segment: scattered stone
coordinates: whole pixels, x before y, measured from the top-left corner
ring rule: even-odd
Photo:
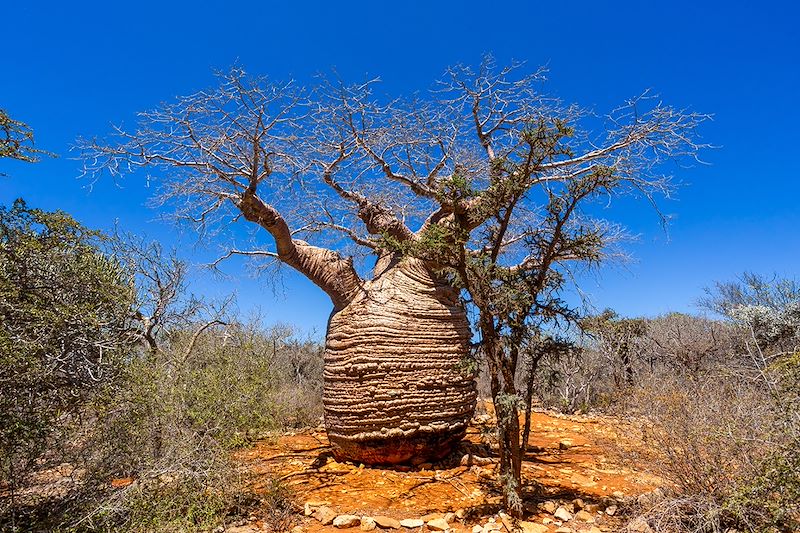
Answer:
[[[552,514],[558,519],[566,522],[573,518],[572,514],[563,506],[561,506]]]
[[[591,513],[590,513],[585,510],[580,510],[575,514],[575,518],[580,521],[588,523],[594,523],[595,520]]]
[[[373,531],[376,527],[376,522],[373,518],[366,516],[362,516],[360,522],[360,531]]]
[[[615,505],[610,505],[605,509],[605,513],[610,516],[614,516],[616,514],[618,507]]]
[[[439,518],[443,516],[439,513],[430,513],[420,517],[420,519],[426,522]]]
[[[554,531],[556,532],[554,533],[573,533],[573,530],[569,527],[563,526],[565,527],[560,527]]]
[[[483,533],[488,533],[492,531],[500,531],[504,528],[502,524],[491,521],[486,524],[483,527],[481,531]]]
[[[584,505],[583,509],[587,511],[587,512],[594,513],[600,512],[602,510],[602,506],[600,504],[590,503]]]
[[[562,450],[566,450],[574,446],[573,442],[570,440],[566,439],[559,441],[559,449]]]
[[[545,501],[541,506],[542,510],[550,514],[551,514],[555,513],[557,506],[555,502],[553,501]]]
[[[599,528],[595,526],[591,526],[589,530],[584,533],[602,533],[602,530]]]
[[[304,512],[305,516],[311,516],[316,508],[331,504],[327,501],[320,501],[310,500],[304,503]]]
[[[393,518],[382,516],[374,516],[373,519],[378,526],[385,529],[392,529],[396,530],[402,528],[400,521]]]
[[[449,526],[448,522],[441,518],[437,518],[439,519],[434,519],[427,522],[427,527],[433,531],[444,531],[448,530],[450,526]]]
[[[652,529],[646,521],[640,517],[633,520],[633,521],[628,524],[628,530],[639,533],[653,533]]]
[[[405,519],[400,521],[400,525],[405,528],[412,529],[421,527],[426,523],[420,519]]]
[[[459,520],[463,520],[466,516],[467,513],[465,509],[459,509],[455,511],[455,515]]]
[[[585,506],[583,500],[579,498],[577,498],[572,501],[574,508],[579,509],[584,509]]]
[[[521,529],[523,533],[547,533],[549,528],[545,525],[537,524],[532,522],[524,521],[520,521],[518,524]]]
[[[619,501],[624,501],[625,497],[625,494],[621,491],[616,491],[612,492],[612,497]]]
[[[361,521],[359,516],[351,515],[341,515],[336,517],[333,521],[334,527],[342,529],[355,527],[360,526]]]
[[[322,525],[330,525],[337,516],[333,510],[326,506],[321,506],[315,510],[313,514],[314,518],[318,520]]]
[[[303,531],[302,527],[298,525],[292,528],[291,533],[303,533]]]
[[[553,523],[553,520],[547,517],[543,518],[545,519],[542,519],[542,524],[547,525]]]
[[[452,512],[445,513],[444,520],[449,523],[453,522],[456,518],[456,514]]]
[[[472,529],[472,533],[482,533],[483,529],[483,526],[479,525],[475,525]]]

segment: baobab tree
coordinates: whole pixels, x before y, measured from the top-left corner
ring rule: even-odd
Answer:
[[[333,303],[326,339],[324,400],[326,429],[336,455],[368,463],[392,463],[441,457],[463,436],[475,405],[474,365],[466,364],[476,337],[490,364],[494,401],[501,406],[501,467],[513,509],[519,492],[519,431],[513,378],[516,362],[512,343],[506,342],[534,315],[560,312],[556,293],[564,279],[558,268],[571,262],[599,261],[607,242],[618,234],[615,226],[590,218],[591,201],[634,191],[649,197],[669,190],[669,180],[657,170],[664,161],[696,154],[693,130],[704,116],[673,109],[646,95],[629,102],[602,119],[539,93],[543,72],[524,74],[518,66],[499,68],[488,58],[476,69],[452,67],[428,95],[390,99],[375,94],[377,79],[354,85],[327,80],[310,90],[247,75],[237,68],[221,76],[220,85],[140,114],[137,129],[116,128],[111,139],[81,141],[86,173],[95,176],[105,171],[116,177],[143,167],[163,184],[163,198],[202,228],[243,219],[269,234],[271,247],[232,248],[224,255],[268,256],[299,271],[323,290]],[[367,261],[354,261],[354,250],[366,251]],[[471,325],[466,308],[476,309],[478,318]]]

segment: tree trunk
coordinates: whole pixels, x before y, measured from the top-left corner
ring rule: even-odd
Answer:
[[[368,464],[395,464],[411,460],[428,461],[443,458],[463,437],[475,408],[476,390],[473,374],[463,366],[469,350],[470,330],[466,314],[458,299],[457,291],[438,280],[420,260],[388,256],[379,261],[374,279],[363,283],[362,290],[344,308],[335,310],[329,320],[325,354],[324,391],[325,425],[335,456]]]

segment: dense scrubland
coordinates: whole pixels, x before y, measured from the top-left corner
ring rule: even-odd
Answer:
[[[298,504],[280,480],[260,494],[249,491],[245,472],[232,460],[232,451],[290,429],[318,425],[322,411],[322,344],[299,336],[289,327],[265,327],[257,317],[241,318],[233,300],[211,303],[191,294],[186,279],[186,265],[157,245],[123,235],[105,235],[85,229],[66,214],[39,211],[19,202],[0,211],[0,525],[10,531],[118,531],[210,530],[256,512],[278,532],[288,529]],[[652,531],[795,531],[800,524],[800,288],[793,281],[745,274],[738,280],[714,284],[698,301],[704,315],[673,313],[653,318],[623,318],[611,311],[584,314],[575,327],[556,335],[538,330],[526,336],[519,347],[523,362],[516,378],[519,414],[531,405],[567,412],[608,413],[647,442],[650,453],[626,457],[657,472],[665,482],[660,497],[626,507],[627,518],[641,531],[643,520]],[[478,381],[482,397],[489,397],[485,370]],[[478,347],[472,364],[484,365]]]

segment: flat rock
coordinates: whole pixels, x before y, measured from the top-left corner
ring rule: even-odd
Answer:
[[[405,528],[412,529],[421,527],[426,524],[423,520],[419,519],[405,519],[400,521],[400,525]]]
[[[332,523],[336,527],[342,529],[355,527],[360,526],[361,520],[359,516],[351,515],[340,515],[335,518]]]
[[[379,527],[386,529],[399,529],[402,527],[400,521],[393,518],[382,516],[374,516],[372,518]]]
[[[593,523],[596,521],[595,520],[591,513],[588,512],[584,510],[580,510],[575,514],[575,518],[580,521],[588,523]]]
[[[316,509],[313,514],[314,518],[318,520],[321,524],[326,525],[330,525],[337,516],[337,515],[333,510],[326,506],[321,506]]]
[[[450,527],[447,521],[441,518],[430,520],[427,522],[427,526],[430,530],[435,531],[445,531]]]
[[[546,525],[538,524],[532,522],[526,521],[521,521],[517,523],[521,529],[523,533],[547,533],[549,529]]]
[[[361,517],[360,530],[363,531],[370,531],[374,530],[377,526],[376,527],[376,522],[373,518],[366,516]]]
[[[563,521],[567,521],[572,520],[573,516],[564,506],[560,506],[553,514],[554,517],[558,519]]]

